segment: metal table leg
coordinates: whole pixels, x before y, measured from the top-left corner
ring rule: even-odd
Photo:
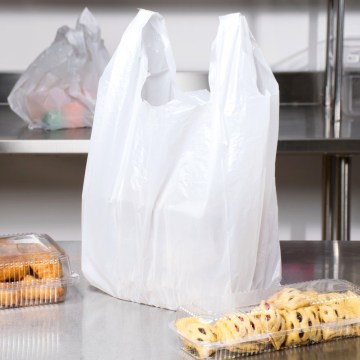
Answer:
[[[341,92],[342,88],[343,66],[343,48],[344,26],[345,4],[344,0],[336,0],[337,2],[336,32],[335,49],[335,72],[334,105],[333,103],[334,111],[334,123],[335,127],[334,132],[335,137],[340,137],[341,113],[342,108],[341,105]]]
[[[351,210],[350,212],[351,206],[351,157],[347,156],[342,156],[337,158],[337,200],[336,239],[339,240],[350,240]]]
[[[328,0],[327,23],[326,55],[325,83],[324,86],[325,90],[324,105],[329,109],[327,110],[332,110],[332,106],[334,101],[335,75],[334,77],[335,53],[335,44],[334,40],[336,37],[335,24],[336,18],[336,14],[334,0]]]
[[[323,158],[323,169],[322,180],[323,178],[322,191],[323,191],[322,196],[323,201],[322,208],[322,240],[334,240],[335,210],[335,178],[336,160],[334,156],[330,155],[324,155]]]
[[[336,235],[336,239],[341,240],[350,240],[350,169],[351,163],[349,157],[336,157],[333,155],[325,155],[323,159],[323,215],[322,236],[323,240],[334,240]],[[341,129],[341,96],[343,65],[343,40],[344,28],[345,0],[328,0],[327,39],[327,46],[325,80],[325,96],[324,101],[326,117],[325,118],[325,131],[327,137],[340,137]]]

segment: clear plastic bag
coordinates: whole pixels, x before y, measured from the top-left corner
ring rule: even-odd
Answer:
[[[86,7],[77,21],[75,29],[71,29],[67,26],[61,27],[57,32],[54,42],[45,51],[40,54],[21,76],[10,93],[8,100],[11,109],[25,121],[29,124],[30,129],[39,128],[53,130],[65,128],[88,127],[92,126],[98,83],[100,77],[109,59],[109,55],[101,38],[101,32],[91,12]]]

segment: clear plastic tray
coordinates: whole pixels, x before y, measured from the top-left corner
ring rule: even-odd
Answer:
[[[325,279],[282,286],[256,305],[238,308],[232,311],[214,312],[193,308],[179,309],[176,321],[170,325],[178,334],[182,348],[191,356],[198,359],[229,359],[271,351],[313,344],[345,337],[360,336],[360,288],[346,281]]]
[[[78,280],[79,276],[71,271],[70,263],[67,254],[47,235],[30,233],[25,234],[0,236],[0,309],[28,306],[61,302],[65,300],[68,286],[71,285]]]

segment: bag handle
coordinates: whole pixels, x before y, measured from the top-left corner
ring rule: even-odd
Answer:
[[[211,58],[209,72],[209,80],[212,103],[217,103],[226,114],[226,108],[232,107],[234,103],[239,103],[239,97],[256,96],[260,95],[257,83],[257,76],[256,65],[254,61],[253,49],[254,47],[251,34],[245,17],[239,13],[219,17],[220,21],[216,37],[212,45],[211,52]]]
[[[169,101],[175,96],[176,90],[176,68],[166,28],[164,19],[160,14],[146,10],[140,9],[137,15],[128,27],[124,33],[120,43],[109,63],[108,68],[104,71],[112,73],[105,77],[111,81],[107,85],[109,88],[118,93],[126,94],[126,97],[139,100],[141,97],[153,105],[157,105]],[[156,91],[151,90],[156,86]]]
[[[176,84],[176,66],[166,28],[165,22],[162,16],[156,13],[152,13],[151,18],[144,28],[142,33],[143,37],[143,48],[142,46],[144,57],[148,60],[146,61],[148,75],[144,82],[142,90],[142,98],[146,100],[153,105],[160,105],[173,99],[177,91]]]

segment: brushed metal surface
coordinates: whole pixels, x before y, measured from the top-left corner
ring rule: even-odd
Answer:
[[[335,7],[334,0],[327,0],[328,3],[327,8],[327,24],[326,47],[326,57],[325,78],[324,89],[325,87],[324,106],[331,108],[335,96],[334,91],[335,84],[334,82],[335,78],[334,73],[334,65],[335,59],[334,52],[335,54],[334,39],[336,38],[335,25],[335,19],[336,21],[335,12]]]
[[[351,240],[351,168],[352,160],[350,156],[342,156],[337,158],[337,189],[336,193],[337,197],[337,209],[336,232],[336,240]]]
[[[346,242],[348,241],[282,241],[281,248],[283,267],[283,283],[286,284],[294,282],[325,278],[345,279],[360,286],[360,241]]]
[[[317,154],[360,154],[360,122],[350,118],[343,117],[341,127],[340,137],[336,139],[329,120],[329,114],[321,104],[324,74],[320,72],[312,73],[279,73],[275,75],[279,83],[281,99],[283,104],[280,108],[280,122],[278,152],[290,154],[302,153]],[[89,146],[88,141],[91,135],[91,129],[87,128],[55,131],[29,130],[26,124],[15,114],[11,110],[6,103],[7,97],[19,75],[15,73],[0,73],[0,154],[8,153],[13,154],[86,154]],[[207,72],[178,72],[177,79],[180,87],[187,91],[203,88],[208,88]]]
[[[279,132],[278,153],[289,154],[299,153],[318,154],[360,154],[360,121],[343,118],[342,123],[342,137],[337,139],[327,135],[324,120],[325,112],[322,106],[289,106],[280,106],[280,121]],[[24,122],[12,112],[8,105],[0,105],[0,153],[23,154],[46,154],[51,153],[74,154],[87,153],[92,129],[87,128],[50,131],[44,131],[40,129],[29,130]]]
[[[335,43],[335,74],[334,72],[335,80],[335,89],[334,87],[335,94],[333,106],[334,112],[334,118],[335,134],[338,138],[341,126],[342,114],[341,92],[342,88],[343,70],[343,48],[344,28],[345,6],[345,0],[336,0],[336,38],[334,39]]]
[[[280,91],[280,102],[284,104],[319,104],[322,102],[323,94],[324,72],[282,72],[273,74],[278,82]],[[179,71],[177,74],[177,83],[180,88],[185,91],[189,91],[201,89],[209,89],[208,78],[208,73],[203,71]],[[0,73],[0,103],[7,104],[7,98],[16,81],[17,81],[21,73]]]
[[[334,240],[335,214],[335,198],[333,194],[335,194],[336,176],[335,172],[336,168],[336,157],[333,155],[324,155],[322,161],[323,161],[322,166],[322,240]]]
[[[90,286],[82,275],[80,283],[70,290],[68,300],[62,304],[1,311],[0,344],[1,359],[51,360],[100,360],[136,359],[143,360],[172,360],[185,359],[184,354],[179,349],[179,344],[176,336],[169,328],[169,323],[175,319],[175,312],[116,299]],[[283,284],[328,277],[349,280],[360,286],[360,242],[289,241],[281,243],[283,263]],[[360,338],[353,338],[253,356],[248,359],[264,360],[277,359],[297,360],[334,359],[354,360],[360,358]],[[81,273],[81,241],[59,243],[69,254],[74,271]]]
[[[0,104],[7,104],[7,98],[11,90],[16,82],[20,76],[20,74],[18,73],[0,73]]]

